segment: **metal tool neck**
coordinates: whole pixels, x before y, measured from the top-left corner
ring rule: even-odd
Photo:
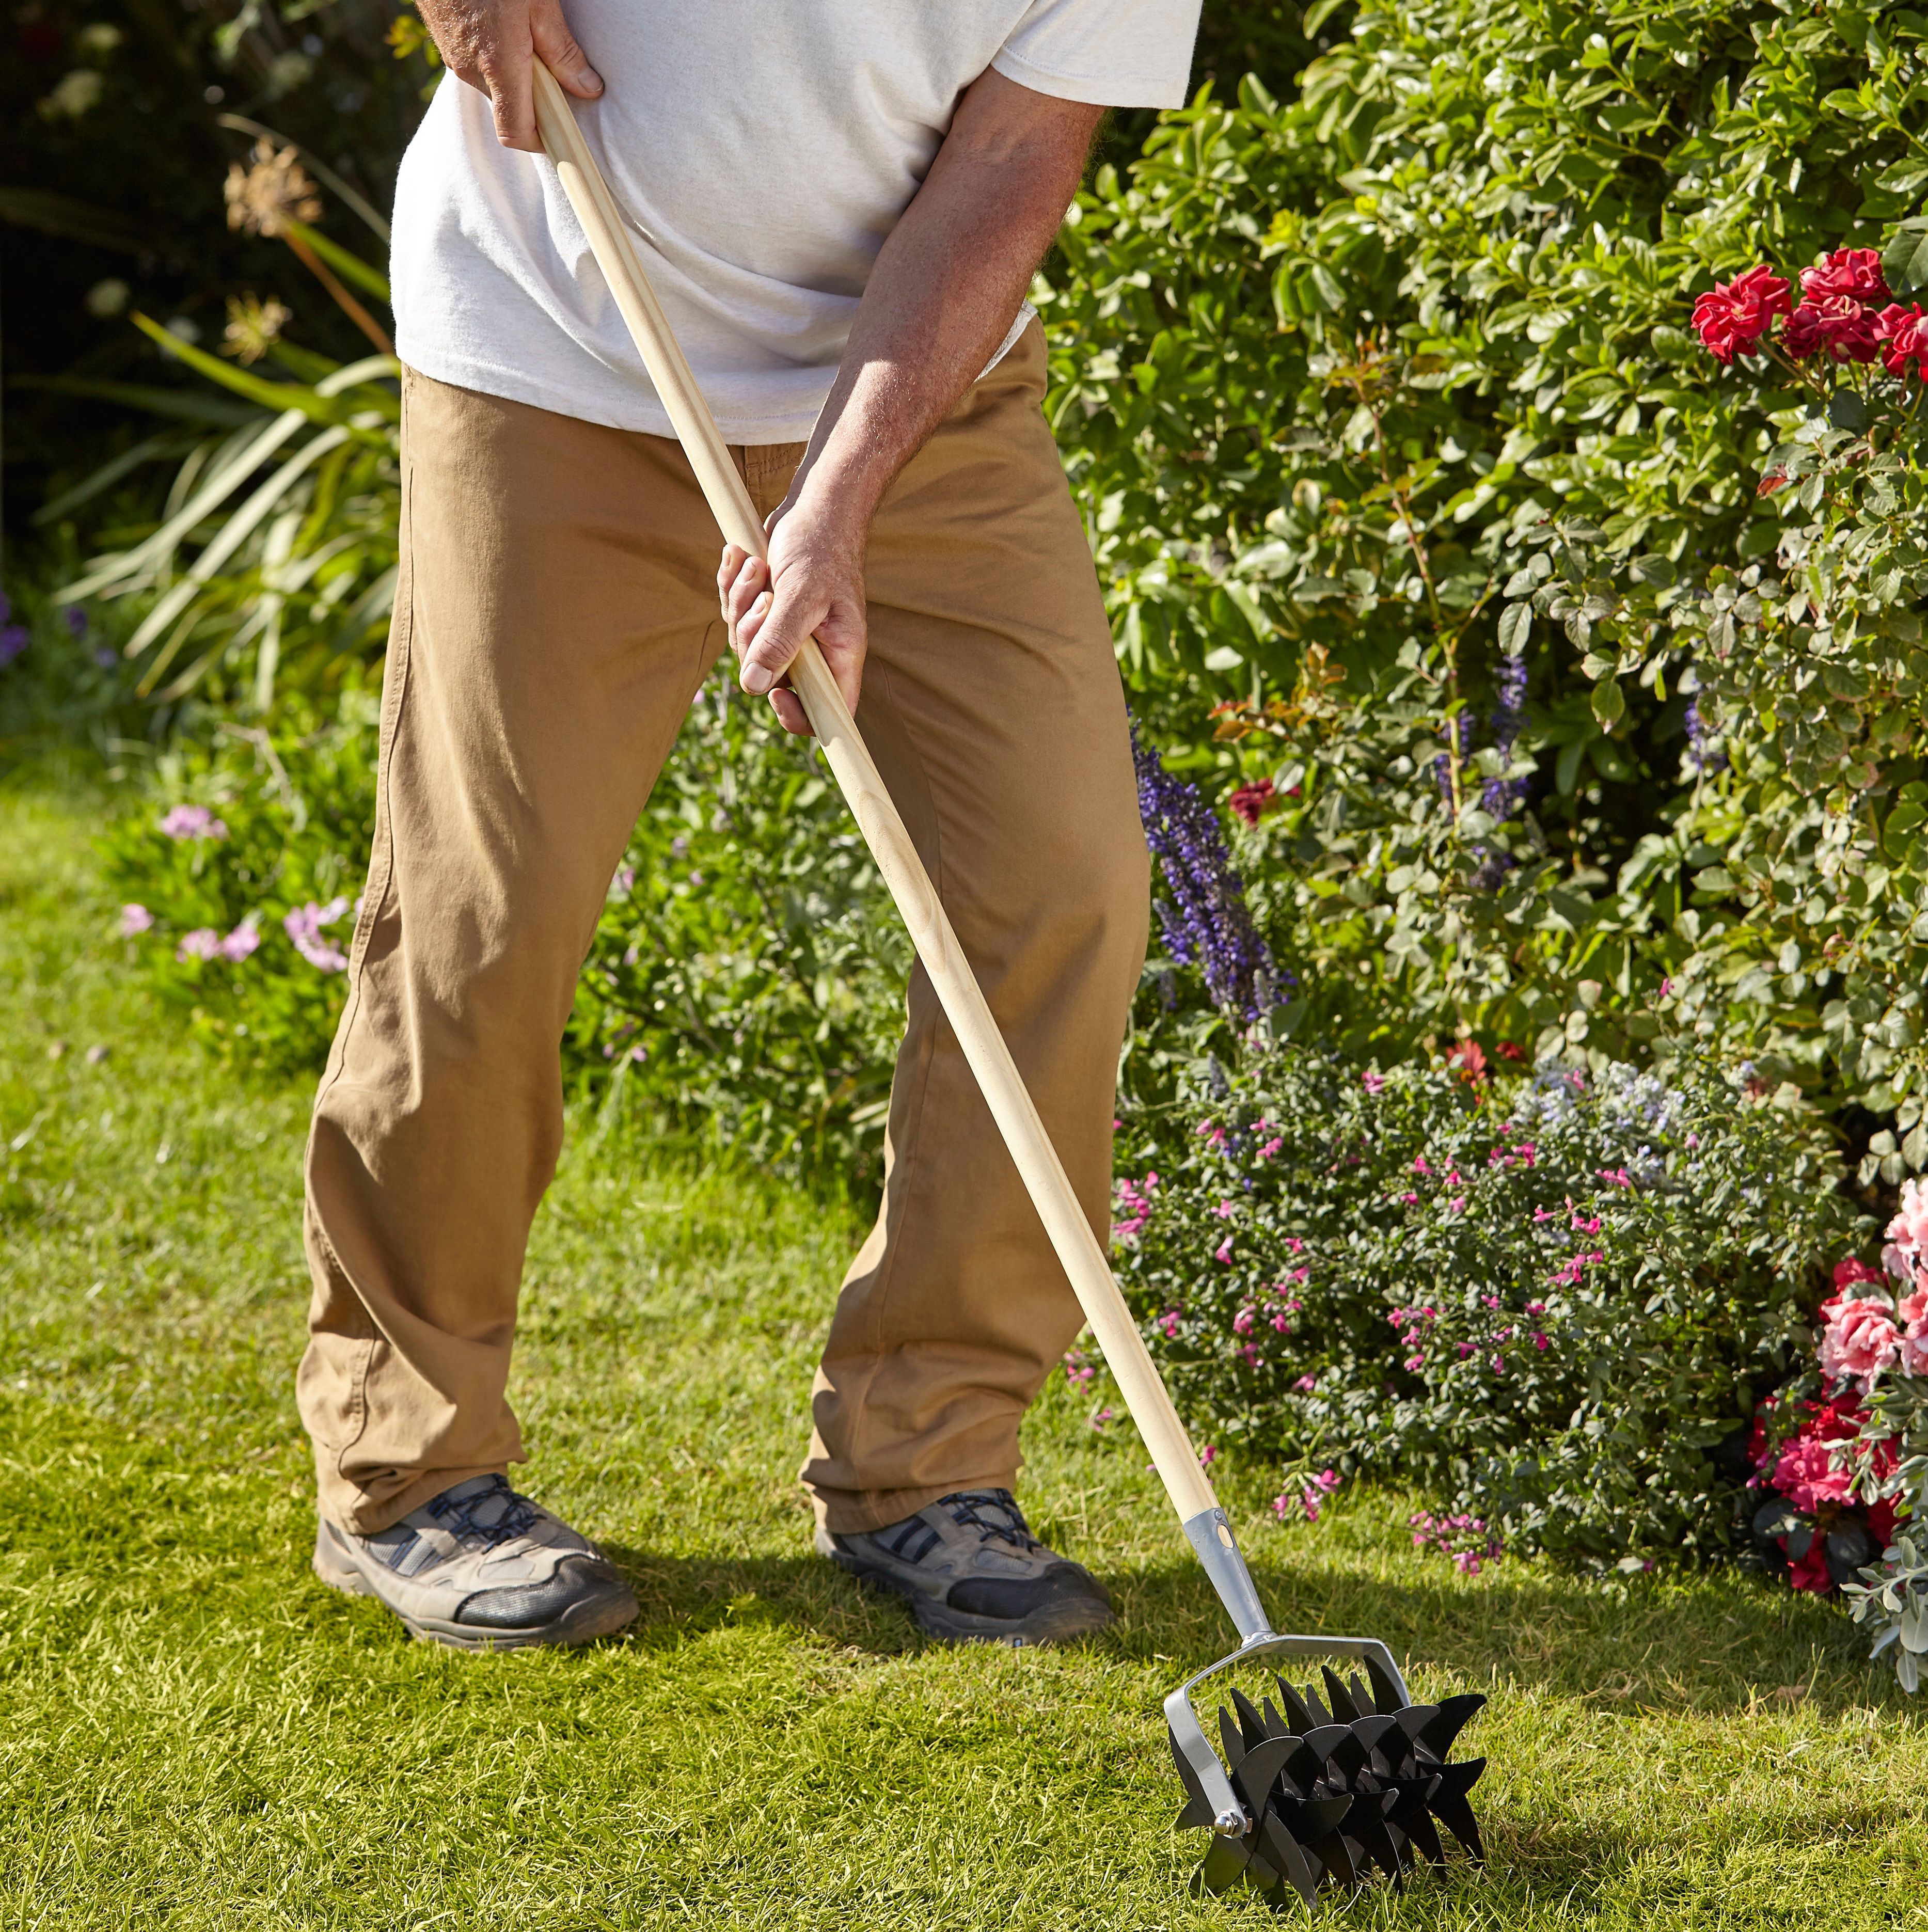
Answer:
[[[1274,1635],[1242,1552],[1239,1549],[1224,1510],[1217,1507],[1188,1518],[1182,1526],[1209,1578],[1240,1635],[1242,1646],[1269,1639]]]

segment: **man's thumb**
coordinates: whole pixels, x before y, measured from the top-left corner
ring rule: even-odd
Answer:
[[[566,89],[583,98],[595,98],[603,92],[603,82],[569,32],[560,8],[550,0],[548,4],[538,4],[532,12],[530,26],[535,50]]]

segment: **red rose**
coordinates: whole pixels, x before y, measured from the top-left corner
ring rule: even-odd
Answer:
[[[1821,1594],[1831,1593],[1835,1587],[1826,1563],[1824,1537],[1818,1531],[1814,1533],[1806,1553],[1799,1558],[1791,1558],[1788,1576],[1793,1589]],[[1782,1539],[1783,1549],[1787,1540]]]
[[[1916,375],[1928,380],[1928,321],[1918,304],[1905,308],[1893,303],[1875,318],[1875,334],[1884,346],[1881,358],[1889,374],[1905,375],[1911,361],[1916,364]]]
[[[1696,298],[1692,324],[1706,347],[1722,365],[1730,365],[1736,355],[1752,354],[1776,318],[1789,314],[1789,284],[1765,265],[1760,265]]]
[[[1803,293],[1809,301],[1818,303],[1832,298],[1843,298],[1869,305],[1889,303],[1893,298],[1881,272],[1879,253],[1872,248],[1838,250],[1827,255],[1819,266],[1801,270],[1800,278]]]
[[[1272,779],[1264,778],[1240,786],[1232,793],[1229,802],[1233,812],[1248,825],[1256,825],[1266,810],[1275,801],[1275,788]]]
[[[1783,332],[1782,341],[1789,355],[1800,360],[1823,353],[1834,362],[1872,362],[1880,352],[1875,314],[1850,297],[1832,296],[1818,303],[1804,302],[1793,311]]]
[[[1880,1271],[1857,1258],[1851,1258],[1838,1262],[1833,1270],[1833,1284],[1837,1292],[1837,1299],[1853,1286],[1863,1282],[1879,1284],[1884,1280]]]

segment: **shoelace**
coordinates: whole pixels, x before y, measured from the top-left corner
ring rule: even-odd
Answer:
[[[504,1478],[496,1475],[490,1488],[455,1502],[444,1496],[434,1499],[427,1507],[440,1526],[465,1544],[473,1541],[491,1549],[527,1533],[540,1519],[538,1507],[514,1491]],[[484,1506],[503,1505],[500,1516],[488,1522],[477,1520],[476,1512]]]
[[[1003,1490],[962,1492],[944,1499],[944,1505],[958,1527],[977,1529],[985,1540],[995,1538],[1011,1543],[1027,1553],[1044,1547],[1032,1532],[1011,1491]]]

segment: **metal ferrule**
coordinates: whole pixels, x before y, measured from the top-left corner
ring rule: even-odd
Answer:
[[[1182,1526],[1210,1580],[1244,1643],[1250,1643],[1274,1636],[1245,1559],[1239,1550],[1224,1509],[1215,1508],[1186,1520]]]

